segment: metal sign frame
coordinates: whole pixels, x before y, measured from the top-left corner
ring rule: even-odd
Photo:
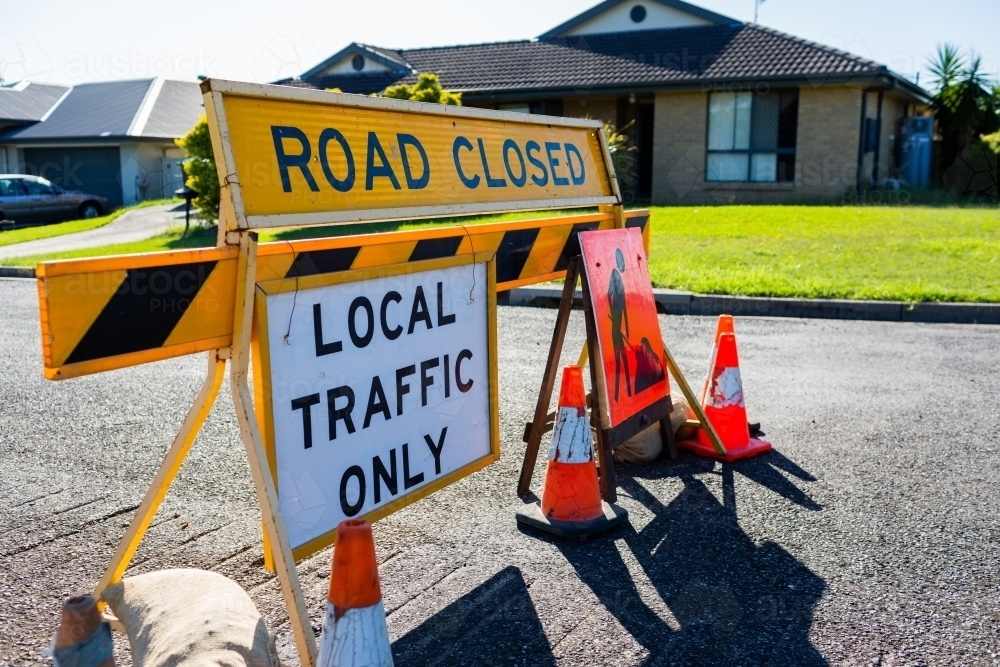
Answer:
[[[295,559],[281,513],[258,410],[248,380],[253,349],[255,305],[259,275],[257,228],[299,226],[510,211],[598,206],[600,212],[588,223],[609,220],[614,228],[624,228],[626,220],[608,146],[598,122],[406,102],[246,83],[210,80],[201,83],[220,180],[220,213],[217,249],[203,251],[219,261],[236,260],[235,285],[227,281],[221,299],[233,298],[231,335],[188,347],[166,346],[87,362],[73,367],[46,366],[46,378],[58,379],[208,350],[208,375],[95,590],[95,597],[121,579],[220,392],[228,361],[232,399],[264,523],[264,552],[277,576],[302,667],[315,667],[318,648],[295,566]],[[552,199],[375,209],[347,212],[247,216],[238,179],[223,99],[224,94],[433,115],[445,117],[578,128],[594,131],[611,195],[603,197]],[[62,266],[59,262],[44,265],[37,270],[43,326],[43,349],[51,341],[45,279],[100,268],[86,262]],[[161,266],[170,259],[158,254],[101,260],[105,270],[123,271],[136,266]],[[490,307],[491,392],[496,391],[496,284],[495,264],[491,262]],[[509,281],[509,287],[559,277],[561,269],[547,274]],[[475,260],[481,248],[471,245],[462,255],[464,261]],[[498,456],[498,448],[473,464],[482,468]],[[491,427],[495,447],[499,448],[498,423],[494,417]],[[116,630],[124,631],[117,619],[109,618]],[[280,252],[265,246],[264,256]],[[428,230],[427,237],[439,235],[441,230]],[[523,223],[496,225],[501,230]]]

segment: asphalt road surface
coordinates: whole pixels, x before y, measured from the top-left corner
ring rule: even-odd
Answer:
[[[91,230],[9,245],[0,247],[0,259],[62,252],[108,245],[137,242],[160,234],[184,224],[184,204],[171,203],[128,211],[106,225]]]
[[[501,306],[499,316],[502,461],[376,524],[375,531],[389,629],[397,665],[895,665],[1000,664],[1000,471],[1000,327],[745,318],[736,322],[751,417],[761,421],[775,452],[727,466],[685,454],[675,461],[620,468],[620,502],[630,511],[631,526],[581,545],[557,542],[518,530],[514,520],[516,477],[523,451],[520,436],[532,410],[556,311]],[[42,664],[62,597],[92,589],[198,388],[206,366],[202,355],[52,384],[42,380],[35,284],[24,280],[0,281],[0,664]],[[131,574],[178,566],[212,568],[247,588],[276,634],[284,664],[297,664],[277,582],[263,570],[259,514],[232,408],[220,400],[134,561]],[[700,382],[714,325],[712,318],[663,316],[664,337],[691,379]],[[300,563],[299,573],[317,626],[328,582],[329,550]],[[575,313],[566,357],[575,357],[583,338],[583,319]],[[130,665],[127,645],[117,639],[118,665]]]

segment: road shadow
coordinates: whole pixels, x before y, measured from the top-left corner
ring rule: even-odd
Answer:
[[[758,545],[741,529],[736,519],[733,468],[745,474],[743,463],[723,466],[723,498],[721,502],[695,474],[711,471],[714,463],[688,455],[675,462],[656,466],[619,468],[620,491],[646,507],[655,517],[638,532],[630,526],[583,544],[557,543],[559,549],[614,617],[650,654],[645,665],[697,664],[827,665],[808,638],[815,606],[827,583],[773,541]],[[621,537],[674,619],[651,609],[644,600],[615,540]],[[683,491],[665,506],[639,481],[658,467],[662,476],[678,476],[683,483]],[[763,471],[775,467],[758,463],[751,475],[799,505],[820,507],[799,490],[796,494]],[[778,466],[792,463],[778,458]]]
[[[521,573],[517,567],[508,566],[487,581],[451,604],[395,642],[392,647],[395,664],[409,666],[428,665],[511,665],[554,666],[556,662]]]
[[[821,511],[822,507],[784,475],[782,471],[804,482],[815,482],[816,478],[777,450],[772,450],[763,454],[731,463],[721,463],[724,489],[733,489],[733,485],[725,483],[734,473],[738,473],[790,501],[811,511]],[[683,452],[677,460],[669,462],[663,457],[647,465],[634,465],[628,464],[617,466],[616,470],[622,478],[629,477],[637,479],[656,479],[664,477],[678,477],[687,474],[700,474],[713,472],[717,463],[710,459]]]

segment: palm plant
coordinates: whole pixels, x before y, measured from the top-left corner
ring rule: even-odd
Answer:
[[[951,165],[970,142],[978,140],[979,136],[1000,130],[1000,95],[991,80],[982,72],[982,57],[973,53],[966,58],[955,45],[945,44],[938,48],[935,58],[929,64],[929,69],[933,77],[932,82],[935,88],[932,102],[942,143],[941,158],[944,166]]]

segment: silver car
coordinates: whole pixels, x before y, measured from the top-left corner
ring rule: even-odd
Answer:
[[[66,191],[43,178],[28,175],[0,174],[0,220],[11,220],[18,224],[30,222],[54,222],[82,218],[94,218],[108,212],[108,201],[103,197],[87,193]]]

